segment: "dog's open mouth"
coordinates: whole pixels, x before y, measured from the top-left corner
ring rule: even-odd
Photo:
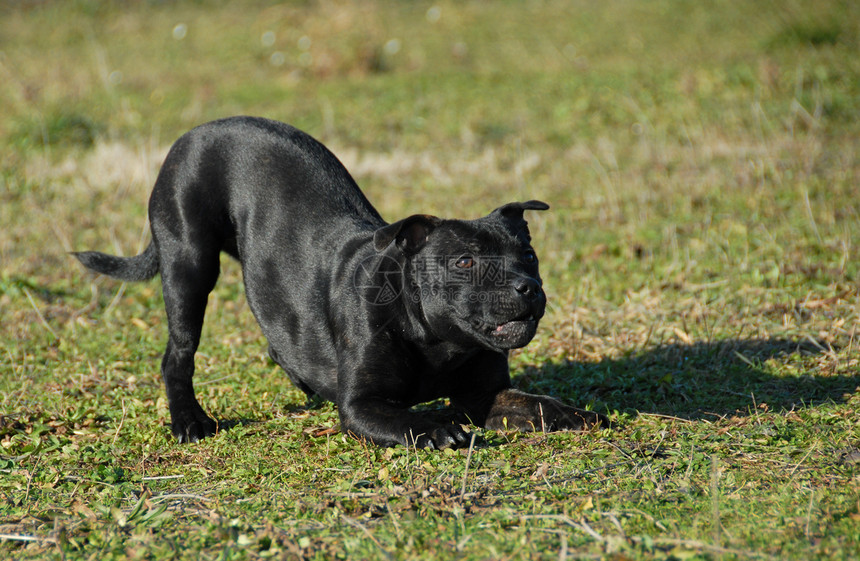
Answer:
[[[492,335],[497,336],[506,336],[515,335],[527,331],[535,329],[537,321],[533,314],[521,319],[512,320],[498,325],[492,330]]]
[[[513,330],[517,330],[524,327],[532,327],[537,323],[538,319],[533,313],[525,313],[515,318],[501,323],[477,319],[472,319],[472,324],[475,329],[479,330],[491,335],[496,334],[504,334]]]
[[[526,345],[533,337],[536,331],[539,318],[531,312],[513,319],[499,323],[497,322],[476,320],[472,322],[475,329],[484,334],[492,345],[499,348],[517,348]]]

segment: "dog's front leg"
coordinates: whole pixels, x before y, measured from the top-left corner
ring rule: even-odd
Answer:
[[[507,356],[502,353],[482,353],[463,365],[453,378],[459,383],[451,395],[452,405],[465,412],[472,422],[479,426],[493,430],[541,431],[585,430],[595,426],[609,426],[608,418],[601,414],[569,406],[550,396],[529,394],[515,389],[511,385]]]
[[[343,432],[360,440],[366,439],[380,446],[392,446],[401,445],[435,449],[456,448],[468,444],[469,436],[460,424],[452,422],[447,424],[436,422],[417,412],[410,411],[407,407],[398,406],[387,400],[364,396],[356,396],[340,401],[339,406],[339,415]]]

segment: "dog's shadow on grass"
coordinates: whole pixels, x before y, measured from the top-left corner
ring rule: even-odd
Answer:
[[[620,358],[591,362],[548,362],[540,367],[529,367],[514,375],[514,385],[524,391],[555,396],[579,408],[589,404],[593,409],[603,412],[617,411],[633,416],[645,413],[664,415],[690,420],[709,419],[733,415],[751,415],[756,407],[779,411],[842,401],[860,385],[860,375],[849,369],[849,374],[831,371],[836,361],[827,358],[828,347],[806,340],[782,339],[727,340],[690,344],[665,344]],[[468,422],[451,409],[432,404],[416,408],[440,422]],[[249,418],[219,419],[219,430],[229,430],[236,427],[261,424],[266,421]],[[322,407],[321,400],[289,406],[288,412],[314,411]]]
[[[515,384],[525,391],[555,395],[579,407],[591,403],[596,410],[620,411],[635,416],[641,413],[667,415],[690,420],[749,414],[757,407],[776,411],[810,406],[831,401],[840,402],[860,385],[860,376],[851,369],[849,373],[834,371],[835,360],[827,359],[828,348],[813,341],[783,339],[728,340],[690,344],[667,344],[620,358],[591,362],[548,363],[538,368],[527,368],[515,377]]]
[[[279,412],[284,415],[302,415],[309,412],[321,411],[325,408],[327,403],[320,398],[315,397],[298,402],[285,404],[279,408]],[[216,417],[219,431],[227,431],[239,427],[250,427],[266,425],[271,419],[251,417],[242,417],[236,416]],[[285,384],[291,383],[285,378]]]

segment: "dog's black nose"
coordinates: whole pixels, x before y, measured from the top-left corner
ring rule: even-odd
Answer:
[[[515,290],[529,300],[533,300],[537,298],[541,291],[540,284],[534,279],[530,277],[519,277],[514,283]]]

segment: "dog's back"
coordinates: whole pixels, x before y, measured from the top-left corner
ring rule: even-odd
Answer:
[[[327,148],[305,133],[287,124],[256,117],[233,117],[204,124],[186,133],[172,147],[160,172],[150,200],[150,219],[155,227],[162,220],[168,226],[176,221],[177,213],[184,213],[183,224],[199,223],[198,234],[212,236],[212,242],[221,244],[224,250],[241,259],[252,252],[252,245],[288,239],[293,243],[305,239],[310,243],[324,244],[327,231],[331,241],[342,239],[350,229],[372,231],[385,223],[361,192],[345,168]],[[279,229],[269,231],[260,224],[279,224]],[[197,216],[187,216],[188,209],[195,209]]]

